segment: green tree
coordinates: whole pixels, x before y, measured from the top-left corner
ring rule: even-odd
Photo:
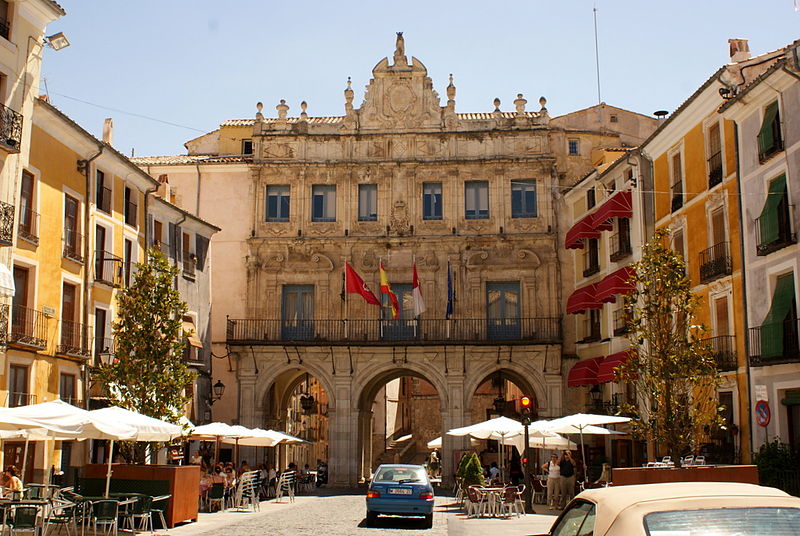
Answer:
[[[150,262],[137,264],[132,283],[117,295],[117,317],[112,326],[115,343],[115,357],[112,362],[99,367],[97,377],[111,400],[122,407],[171,422],[177,423],[189,398],[184,394],[196,375],[188,369],[183,357],[186,335],[182,328],[182,320],[188,307],[172,284],[179,271],[158,250],[151,250],[148,255]]]
[[[632,424],[634,434],[662,446],[677,464],[683,454],[698,447],[701,439],[711,428],[720,425],[715,389],[719,382],[712,350],[704,341],[705,327],[696,324],[694,315],[699,303],[697,295],[693,294],[683,258],[668,246],[670,233],[660,229],[644,247],[641,260],[633,264],[634,272],[633,278],[634,290],[625,297],[625,312],[633,357],[617,369],[618,378],[634,385],[637,401],[622,409],[634,417]]]
[[[465,488],[471,485],[483,485],[484,481],[483,476],[483,470],[478,457],[473,451],[467,460],[463,471],[462,482],[462,487]]]

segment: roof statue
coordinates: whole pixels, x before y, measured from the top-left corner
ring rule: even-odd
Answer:
[[[403,32],[397,32],[396,45],[396,49],[393,57],[395,65],[402,63],[403,65],[407,65],[407,59],[405,55],[405,45],[403,36]]]

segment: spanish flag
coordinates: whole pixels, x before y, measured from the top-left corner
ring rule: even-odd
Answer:
[[[381,260],[379,264],[380,284],[380,292],[388,295],[391,308],[392,318],[397,319],[399,318],[399,307],[397,298],[395,294],[391,289],[387,275]]]

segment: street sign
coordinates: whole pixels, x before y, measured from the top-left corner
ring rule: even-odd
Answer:
[[[771,411],[768,402],[764,400],[759,400],[756,404],[754,409],[755,413],[756,419],[757,424],[763,427],[767,427],[770,422],[771,418]]]

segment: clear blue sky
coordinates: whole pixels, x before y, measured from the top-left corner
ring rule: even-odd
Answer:
[[[657,109],[673,110],[722,64],[728,61],[727,38],[748,37],[753,56],[773,50],[800,38],[800,17],[791,0],[594,0],[394,1],[335,2],[330,0],[279,2],[247,0],[210,1],[204,0],[60,0],[68,15],[48,27],[48,34],[64,31],[72,45],[60,51],[45,50],[41,93],[47,88],[51,102],[97,136],[101,132],[103,117],[114,117],[114,146],[127,155],[185,154],[184,142],[213,129],[226,119],[255,117],[255,102],[262,101],[268,116],[276,116],[274,107],[282,97],[291,107],[289,115],[299,115],[299,102],[307,100],[309,115],[343,115],[346,78],[351,75],[359,107],[374,64],[393,53],[396,31],[404,31],[406,53],[424,62],[444,105],[448,74],[455,74],[457,112],[492,111],[492,99],[500,97],[503,110],[512,110],[516,93],[524,93],[531,109],[538,109],[538,97],[546,96],[552,117],[597,104],[593,8],[596,4],[599,36],[602,101],[648,115]],[[178,126],[141,118],[135,114],[152,117]]]

